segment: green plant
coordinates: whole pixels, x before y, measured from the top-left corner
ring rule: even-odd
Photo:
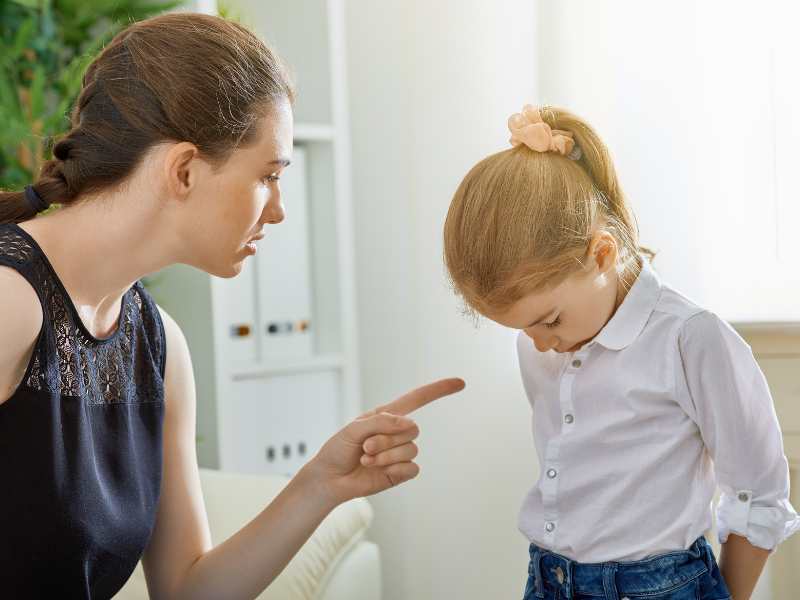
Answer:
[[[80,90],[83,72],[94,57],[117,32],[130,23],[178,7],[182,1],[100,0],[0,0],[0,189],[19,189],[34,180],[43,162],[50,158],[54,140],[70,128],[69,114]]]

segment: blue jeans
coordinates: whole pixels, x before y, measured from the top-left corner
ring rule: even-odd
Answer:
[[[530,545],[529,575],[522,600],[730,600],[731,595],[721,575],[711,547],[704,536],[700,536],[687,550],[667,552],[636,561],[593,563],[580,563],[535,545]]]

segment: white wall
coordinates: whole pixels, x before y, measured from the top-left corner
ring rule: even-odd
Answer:
[[[593,124],[612,150],[621,181],[639,217],[643,243],[661,251],[655,264],[665,279],[699,303],[735,323],[800,321],[800,249],[794,240],[800,205],[797,201],[796,166],[800,157],[800,122],[794,114],[800,98],[800,70],[796,67],[800,41],[795,31],[800,10],[795,3],[767,0],[757,3],[720,0],[642,2],[638,0],[541,0],[540,68],[542,100],[569,107]]]
[[[442,225],[452,195],[461,177],[480,157],[508,146],[506,118],[536,96],[535,38],[536,12],[532,0],[491,3],[479,0],[384,0],[350,0],[347,4],[348,63],[351,111],[361,365],[365,409],[383,402],[412,387],[443,376],[463,376],[468,390],[419,412],[422,475],[417,480],[373,499],[377,515],[371,534],[380,544],[384,559],[385,600],[521,598],[527,574],[527,542],[516,528],[517,509],[526,491],[539,475],[530,434],[529,409],[520,384],[513,344],[515,333],[484,322],[478,330],[459,313],[459,303],[445,284],[441,239]]]
[[[519,382],[510,333],[486,322],[477,331],[458,314],[458,303],[445,287],[441,257],[441,229],[449,200],[461,176],[477,159],[507,145],[506,117],[527,101],[565,105],[590,120],[610,145],[625,188],[640,219],[643,243],[661,251],[656,267],[672,283],[703,304],[736,321],[790,321],[800,318],[800,251],[793,239],[798,213],[793,169],[799,157],[800,121],[791,114],[800,98],[800,73],[794,63],[800,41],[789,29],[797,22],[787,4],[769,0],[754,12],[752,3],[674,1],[644,4],[636,0],[513,0],[493,2],[442,0],[438,2],[349,0],[347,14],[363,393],[366,406],[378,404],[410,387],[441,376],[460,375],[468,381],[467,392],[423,411],[418,418],[423,429],[420,479],[373,501],[378,513],[373,533],[384,554],[386,600],[457,598],[468,600],[520,597],[525,578],[526,544],[515,525],[518,501],[539,475],[529,433],[529,412]],[[770,598],[768,580],[763,577],[753,598]]]

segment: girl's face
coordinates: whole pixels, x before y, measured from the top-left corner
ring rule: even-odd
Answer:
[[[241,272],[245,259],[257,252],[256,241],[268,234],[265,225],[276,225],[285,219],[279,181],[282,172],[290,163],[293,140],[292,110],[288,101],[280,101],[273,104],[257,126],[257,135],[254,143],[234,151],[226,163],[218,171],[213,171],[210,164],[200,161],[192,161],[194,182],[183,204],[179,235],[184,262],[217,276],[229,278]]]
[[[523,330],[533,341],[538,351],[574,352],[595,337],[611,318],[624,297],[625,291],[615,268],[617,255],[615,239],[605,232],[600,232],[593,243],[592,259],[585,270],[569,277],[558,286],[545,292],[533,293],[523,297],[502,314],[486,315],[491,319],[507,327]]]

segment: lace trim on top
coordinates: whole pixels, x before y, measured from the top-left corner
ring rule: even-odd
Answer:
[[[123,297],[117,330],[107,339],[95,339],[86,329],[55,271],[36,242],[20,227],[12,225],[7,228],[0,225],[0,265],[9,266],[19,271],[35,289],[40,299],[44,313],[43,326],[23,381],[27,388],[81,398],[91,404],[135,403],[163,400],[164,349],[163,327],[156,305],[138,281]]]

